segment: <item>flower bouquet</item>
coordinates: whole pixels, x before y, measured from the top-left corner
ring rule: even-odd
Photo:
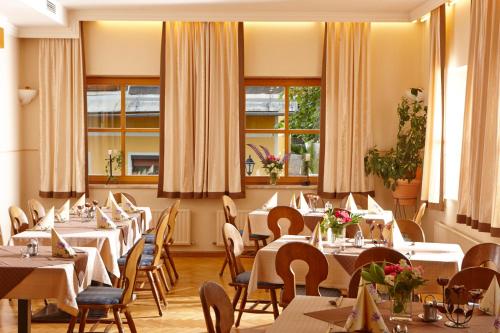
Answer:
[[[262,149],[262,153],[256,145],[252,144],[247,144],[256,154],[262,163],[264,168],[270,177],[270,184],[275,185],[279,177],[279,172],[283,169],[285,164],[289,157],[289,154],[286,154],[282,157],[271,154],[267,148],[261,145],[258,146]]]
[[[413,293],[415,289],[425,284],[426,280],[422,278],[422,271],[421,267],[412,267],[404,260],[400,260],[399,264],[386,264],[380,265],[376,263],[372,263],[369,267],[361,272],[361,276],[364,281],[378,285],[380,289],[386,289],[392,301],[390,320],[411,320],[411,308]]]
[[[335,239],[340,239],[345,236],[345,228],[350,225],[358,224],[361,220],[361,215],[354,214],[346,210],[338,209],[340,210],[327,209],[320,224],[320,227],[323,234],[329,230],[330,228],[332,232]]]

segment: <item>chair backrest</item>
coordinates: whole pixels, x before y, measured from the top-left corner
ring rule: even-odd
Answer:
[[[130,250],[128,253],[123,273],[122,284],[123,291],[121,299],[121,304],[125,304],[129,303],[132,299],[132,297],[136,280],[137,272],[143,250],[144,249],[145,239],[141,238]]]
[[[236,224],[237,210],[236,206],[234,202],[229,196],[225,195],[222,198],[223,203],[223,207],[225,218],[226,223],[229,223],[237,227]]]
[[[29,201],[28,199],[28,204],[31,220],[34,226],[41,218],[45,216],[46,212],[45,213],[45,209],[43,206],[38,200],[34,199],[30,199]]]
[[[400,230],[403,237],[406,241],[421,242],[425,242],[425,234],[423,230],[420,225],[411,220],[401,219],[396,221],[397,224],[399,229]]]
[[[168,243],[172,240],[175,229],[176,222],[176,218],[178,214],[180,204],[180,200],[176,200],[172,206],[171,207],[169,212],[168,225],[168,229],[166,235],[165,242]]]
[[[284,287],[281,296],[281,300],[282,306],[286,306],[292,301],[296,294],[295,274],[291,267],[291,263],[295,260],[301,260],[307,263],[309,267],[308,272],[305,278],[305,287],[307,296],[321,296],[319,292],[319,284],[327,278],[328,274],[328,263],[324,254],[317,248],[307,243],[297,242],[291,242],[280,247],[276,255],[275,266],[277,274],[281,277],[284,282]]]
[[[426,211],[427,202],[426,204],[425,202],[421,204],[418,211],[416,213],[413,219],[413,221],[419,225],[420,226],[422,222],[423,215],[425,214],[425,209]]]
[[[298,210],[288,206],[278,206],[271,209],[268,214],[267,223],[268,227],[273,233],[274,239],[278,239],[281,235],[281,229],[278,223],[279,219],[284,218],[288,219],[290,221],[290,225],[288,230],[288,234],[292,235],[296,235],[303,231],[304,227],[304,220],[302,215]]]
[[[394,264],[398,264],[401,260],[405,260],[411,266],[411,262],[405,255],[398,251],[390,248],[384,247],[375,247],[362,251],[355,261],[354,268],[357,269],[373,262],[385,262]]]
[[[447,287],[452,287],[458,285],[463,285],[466,290],[477,289],[482,289],[486,292],[492,280],[495,276],[500,284],[500,273],[492,269],[484,267],[471,267],[469,268],[463,269],[455,274],[450,280]],[[463,304],[468,301],[466,298],[453,298],[454,301]]]
[[[121,195],[123,194],[132,204],[136,206],[137,205],[137,201],[136,200],[131,194],[123,192],[117,192],[113,193],[114,198],[117,203],[121,203]]]
[[[168,228],[168,223],[171,212],[163,216],[163,218],[159,221],[159,225],[155,234],[155,238],[154,241],[155,247],[153,255],[153,260],[152,265],[155,266],[160,264],[163,247],[163,246]]]
[[[364,210],[368,209],[368,197],[366,194],[354,193],[352,195],[358,209],[362,209]]]
[[[29,228],[29,223],[28,219],[26,215],[22,209],[16,206],[12,206],[10,207],[9,208],[9,214],[11,222],[12,234],[14,235],[19,233]]]
[[[235,226],[229,223],[224,223],[222,230],[223,237],[226,253],[226,255],[231,275],[233,282],[235,281],[237,275],[245,271],[242,263],[240,257],[243,253],[244,249],[244,245],[243,240],[239,231]]]
[[[500,271],[500,245],[493,243],[483,243],[474,246],[466,252],[462,262],[462,269],[479,266],[484,266]]]
[[[230,333],[232,327],[234,323],[234,311],[230,300],[223,287],[216,283],[211,281],[205,281],[199,289],[199,293],[207,330],[208,333]],[[215,326],[214,326],[210,311],[212,307],[215,314]]]

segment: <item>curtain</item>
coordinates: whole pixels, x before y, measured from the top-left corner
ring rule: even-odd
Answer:
[[[160,175],[158,197],[172,197],[191,198],[218,197],[225,194],[235,197],[244,197],[243,179],[244,169],[241,133],[243,121],[241,110],[244,106],[243,85],[243,52],[243,25],[236,22],[219,22],[203,23],[181,22],[166,22],[163,26],[161,84]]]
[[[318,191],[321,196],[330,198],[342,196],[350,192],[366,192],[373,191],[373,181],[371,176],[366,176],[364,169],[364,155],[372,144],[372,136],[368,50],[370,27],[370,23],[326,23],[323,66],[322,89],[321,134],[321,155]]]
[[[471,25],[469,47],[468,65],[464,122],[457,222],[466,224],[480,231],[489,232],[495,237],[500,237],[500,121],[499,117],[500,77],[500,4],[497,0],[471,0]]]
[[[429,93],[426,132],[426,143],[424,151],[423,170],[421,196],[421,200],[433,203],[442,204],[443,200],[443,165],[444,159],[443,150],[444,120],[444,78],[445,56],[445,5],[442,5],[431,12],[430,23],[430,53],[429,57],[430,67]]]
[[[39,64],[40,116],[40,196],[59,198],[77,196],[86,192],[86,149],[84,93],[84,70],[81,43],[81,39],[41,39],[39,45]]]

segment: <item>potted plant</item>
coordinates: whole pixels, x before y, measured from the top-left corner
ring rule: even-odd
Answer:
[[[376,147],[370,148],[364,158],[365,172],[368,174],[374,174],[382,178],[385,187],[393,190],[393,197],[399,200],[400,204],[405,205],[413,203],[418,196],[420,190],[421,180],[421,168],[423,160],[423,149],[425,145],[427,106],[423,106],[423,93],[421,88],[411,88],[407,94],[407,96],[403,96],[398,106],[397,110],[399,122],[396,147],[384,152],[379,151]]]

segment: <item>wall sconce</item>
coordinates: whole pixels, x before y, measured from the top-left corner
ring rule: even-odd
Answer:
[[[0,28],[0,49],[4,48],[4,29],[2,28]]]
[[[248,176],[252,175],[254,168],[255,163],[251,157],[250,154],[249,156],[245,161],[245,166],[246,172]]]
[[[37,94],[37,90],[27,87],[24,89],[20,89],[18,90],[18,94],[19,102],[20,102],[22,106],[29,104],[35,97]]]

